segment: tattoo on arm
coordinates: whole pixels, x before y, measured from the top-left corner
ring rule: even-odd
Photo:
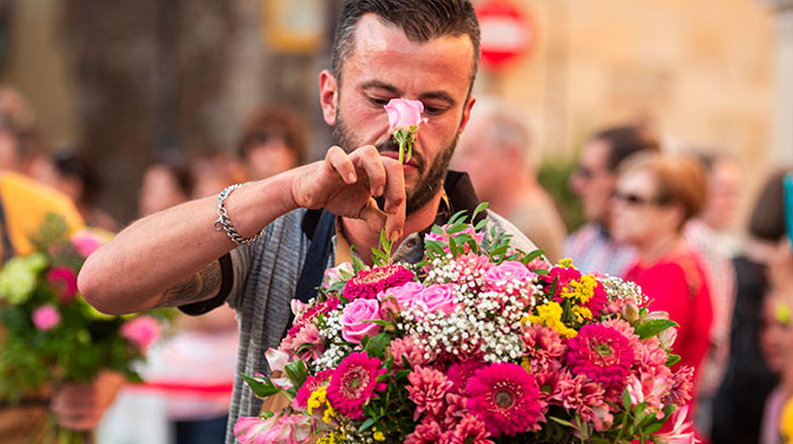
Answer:
[[[220,266],[218,261],[213,261],[202,269],[183,281],[173,286],[164,292],[158,305],[162,307],[175,306],[196,302],[214,297],[219,291],[221,287],[222,276]]]

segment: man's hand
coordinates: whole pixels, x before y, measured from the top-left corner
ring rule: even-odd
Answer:
[[[52,397],[51,409],[57,418],[59,425],[66,428],[76,430],[92,430],[99,424],[107,408],[112,404],[117,392],[125,380],[122,375],[114,372],[102,371],[95,380],[90,383],[85,384],[67,383],[55,388]]]
[[[390,240],[400,238],[404,227],[406,206],[405,182],[403,167],[397,160],[381,156],[375,147],[370,145],[359,148],[348,155],[337,145],[329,149],[324,160],[299,168],[292,184],[292,196],[298,206],[312,209],[324,207],[336,215],[361,219],[367,222],[371,229],[378,232],[384,228]],[[379,210],[373,197],[385,196],[384,210]]]

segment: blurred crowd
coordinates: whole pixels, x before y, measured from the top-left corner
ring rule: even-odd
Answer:
[[[529,127],[514,110],[497,98],[487,97],[478,100],[469,124],[459,141],[451,167],[468,173],[481,201],[513,222],[554,261],[568,257],[583,271],[609,274],[638,282],[648,297],[650,309],[664,311],[680,325],[673,351],[693,370],[695,398],[689,410],[702,440],[713,443],[779,443],[793,435],[793,337],[790,321],[793,297],[793,244],[786,233],[783,180],[793,167],[772,172],[755,201],[746,231],[738,235],[733,229],[743,188],[741,165],[733,158],[715,151],[671,154],[646,124],[624,124],[597,130],[585,142],[568,183],[582,207],[587,223],[571,232],[557,209],[559,204],[537,179],[541,161]],[[102,186],[90,160],[75,146],[51,146],[36,127],[34,115],[17,91],[0,89],[0,201],[4,258],[30,251],[20,234],[41,222],[43,212],[30,210],[33,195],[47,195],[40,207],[65,214],[74,230],[86,225],[116,232],[121,226],[97,201]],[[230,308],[195,318],[181,317],[176,334],[152,351],[146,374],[148,386],[122,388],[121,395],[144,391],[161,397],[169,424],[165,442],[186,443],[223,442],[236,358],[237,324]],[[214,195],[230,184],[262,179],[300,165],[307,160],[306,117],[281,106],[259,108],[240,129],[237,147],[186,157],[178,152],[163,153],[146,168],[137,200],[140,218],[196,198]],[[118,383],[101,380],[79,393],[92,395],[91,416],[78,425],[83,428],[95,428],[117,391]],[[55,410],[67,425],[77,405],[61,399],[59,388],[41,398],[54,401],[34,408]],[[3,406],[0,412],[0,437],[10,436],[3,416],[26,406]]]

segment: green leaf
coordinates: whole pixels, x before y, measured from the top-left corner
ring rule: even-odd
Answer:
[[[644,322],[635,329],[637,335],[643,340],[657,335],[663,331],[671,327],[675,327],[680,326],[676,322],[664,319],[655,319]]]
[[[650,425],[644,430],[647,435],[651,435],[655,433],[659,430],[660,430],[664,423],[660,422],[656,422]]]
[[[488,202],[482,202],[476,207],[471,216],[471,221],[474,221],[480,213],[484,211],[488,208],[489,204]]]
[[[549,418],[554,421],[560,424],[571,428],[575,428],[575,426],[573,424],[566,420],[556,417],[550,416]]]
[[[295,387],[299,387],[303,385],[308,375],[307,369],[305,364],[302,360],[298,360],[289,363],[285,365],[284,372],[289,379]]]
[[[364,350],[369,356],[374,357],[381,358],[385,355],[385,350],[392,338],[390,334],[384,333],[380,333],[369,340],[364,346]]]
[[[247,375],[241,374],[242,377],[257,397],[261,399],[264,399],[277,393],[280,391],[267,376],[262,376],[263,380],[256,379]]]
[[[631,411],[631,402],[630,395],[627,389],[623,391],[622,399],[623,407],[624,407],[626,411]]]
[[[667,357],[666,366],[670,367],[677,363],[681,360],[681,355],[671,354]]]
[[[375,424],[375,420],[373,418],[369,418],[363,422],[359,427],[358,432],[362,432],[368,429],[374,425]]]

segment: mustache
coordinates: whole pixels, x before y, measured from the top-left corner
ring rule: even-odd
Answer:
[[[398,144],[394,142],[392,138],[389,138],[385,141],[381,142],[374,145],[378,152],[382,153],[389,152],[399,153],[399,148]],[[420,171],[423,171],[425,166],[425,161],[423,157],[414,147],[411,158],[411,161],[415,161]]]

